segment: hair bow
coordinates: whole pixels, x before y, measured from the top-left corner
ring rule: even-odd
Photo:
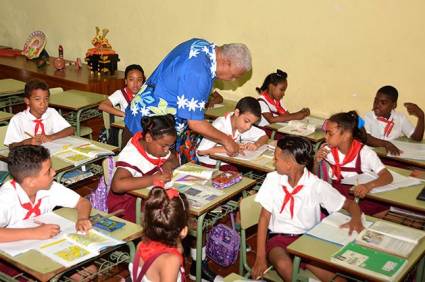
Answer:
[[[179,197],[179,191],[177,189],[173,188],[170,188],[166,190],[166,193],[169,199],[171,200],[176,197]]]

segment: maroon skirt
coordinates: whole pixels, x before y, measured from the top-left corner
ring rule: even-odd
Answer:
[[[124,213],[120,214],[122,215],[116,215],[121,217],[124,219],[132,222],[136,222],[136,197],[126,193],[120,194],[109,191],[108,197],[107,200],[108,212],[111,213],[121,209],[124,209]]]

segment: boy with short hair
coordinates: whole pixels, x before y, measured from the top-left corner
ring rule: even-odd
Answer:
[[[90,202],[86,199],[81,197],[75,192],[54,181],[55,170],[51,166],[51,162],[49,152],[46,148],[36,145],[23,145],[11,148],[8,158],[9,171],[13,179],[5,183],[0,190],[0,242],[16,241],[34,239],[45,239],[52,238],[60,232],[58,225],[52,224],[42,224],[37,227],[29,228],[6,228],[20,221],[40,215],[51,211],[57,206],[76,208],[78,215],[75,230],[85,232],[91,228],[91,223],[89,219],[91,208]]]
[[[44,81],[36,79],[26,82],[24,93],[24,101],[27,106],[27,109],[17,114],[10,120],[4,141],[4,144],[11,147],[21,145],[26,145],[30,144],[37,145],[75,134],[74,133],[74,128],[54,109],[48,107],[50,93],[48,85]]]
[[[397,89],[392,86],[384,86],[379,89],[375,97],[373,105],[373,111],[369,112],[365,115],[365,128],[367,132],[367,145],[378,147],[384,147],[392,154],[400,155],[400,150],[389,141],[399,138],[404,135],[413,140],[420,141],[423,139],[424,129],[424,111],[414,103],[403,103],[409,114],[418,117],[416,127],[410,122],[405,114],[394,111],[397,106],[398,93]]]
[[[217,118],[212,124],[215,128],[232,137],[234,141],[241,144],[240,147],[242,153],[244,150],[253,151],[267,143],[268,137],[265,132],[265,131],[257,127],[253,126],[261,117],[261,108],[259,102],[254,97],[243,97],[237,104],[234,111],[226,114],[225,116]],[[225,153],[226,151],[223,146],[219,146],[215,141],[205,138],[203,138],[199,146],[197,152],[198,158],[201,164],[209,166],[215,166],[216,161],[207,156],[216,153]]]

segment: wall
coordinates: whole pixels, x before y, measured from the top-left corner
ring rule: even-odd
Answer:
[[[425,71],[425,57],[421,54],[425,47],[425,19],[422,14],[425,9],[425,2],[418,0],[405,1],[387,0],[294,1],[284,0],[252,1],[247,0],[215,1],[184,0],[180,1],[151,1],[139,0],[113,1],[107,0],[75,1],[51,0],[38,1],[18,0],[11,1],[0,0],[0,44],[21,48],[30,32],[37,30],[43,30],[48,37],[47,51],[56,56],[58,43],[64,45],[66,59],[83,57],[95,32],[95,26],[111,29],[108,37],[113,47],[121,56],[120,69],[131,63],[140,63],[149,75],[168,51],[180,42],[193,37],[202,37],[219,44],[231,42],[245,42],[252,51],[253,61],[252,77],[241,86],[231,84],[219,85],[229,90],[223,91],[226,98],[236,99],[245,95],[255,95],[255,87],[260,85],[267,74],[277,68],[282,68],[289,73],[289,85],[286,101],[288,108],[293,111],[305,106],[310,107],[315,114],[326,116],[337,111],[355,109],[363,113],[371,108],[374,95],[379,87],[388,84],[396,86],[400,92],[399,107],[406,101],[413,101],[425,108],[425,96],[422,92],[421,78]]]

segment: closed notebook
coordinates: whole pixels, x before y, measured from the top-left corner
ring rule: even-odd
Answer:
[[[90,222],[94,223],[94,227],[108,232],[112,232],[121,228],[125,225],[125,223],[119,221],[113,220],[100,214],[97,214],[90,217]]]

